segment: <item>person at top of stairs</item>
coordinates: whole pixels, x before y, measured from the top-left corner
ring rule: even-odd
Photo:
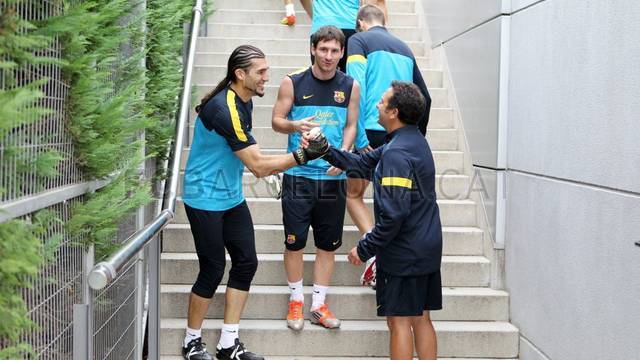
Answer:
[[[284,262],[291,293],[287,323],[293,330],[302,330],[304,323],[302,311],[304,298],[302,293],[303,273],[303,250],[306,245],[309,227],[313,226],[316,254],[311,312],[311,321],[327,328],[337,328],[341,323],[328,308],[325,299],[333,271],[336,250],[341,247],[345,209],[345,175],[322,159],[318,159],[307,164],[287,170],[284,175],[282,205],[285,240]],[[276,103],[273,108],[272,127],[277,132],[289,134],[288,151],[293,151],[301,139],[301,134],[319,126],[324,132],[333,146],[350,149],[355,136],[359,105],[359,86],[352,78],[337,70],[337,65],[344,52],[345,40],[344,34],[335,26],[323,26],[312,37],[312,52],[315,56],[315,63],[310,67],[290,74],[282,80]]]
[[[435,163],[425,136],[415,126],[424,108],[424,99],[416,84],[394,81],[378,105],[380,122],[388,133],[385,145],[373,151],[360,155],[330,147],[324,159],[333,165],[347,171],[356,170],[361,172],[375,170],[374,176],[376,220],[375,227],[360,240],[348,254],[349,261],[357,266],[377,254],[378,275],[376,292],[377,315],[386,317],[390,332],[390,354],[392,359],[408,360],[413,358],[414,346],[421,360],[436,360],[437,348],[436,334],[430,319],[429,311],[442,309],[441,267],[442,249],[442,230],[435,189]],[[321,147],[326,140],[322,134],[308,139],[309,145],[315,148]]]
[[[361,105],[355,145],[356,149],[366,152],[384,145],[386,132],[378,122],[379,116],[377,106],[382,95],[394,80],[402,80],[412,82],[418,86],[426,101],[418,126],[424,136],[426,132],[431,104],[431,100],[427,87],[411,50],[402,40],[391,34],[385,28],[385,15],[381,9],[373,5],[365,5],[359,9],[357,16],[357,25],[358,33],[351,37],[347,51],[347,73],[361,84]],[[371,178],[371,174],[354,174],[347,179],[347,210],[362,235],[370,231],[373,226],[373,219],[363,200],[363,196]],[[375,285],[375,274],[369,269],[374,269],[373,263],[376,259],[370,259],[367,264],[363,278],[363,284]]]
[[[194,135],[184,177],[183,201],[195,243],[200,269],[189,298],[188,321],[182,350],[183,358],[193,360],[207,360],[212,359],[201,339],[202,324],[212,298],[223,277],[225,265],[225,247],[229,253],[232,264],[227,285],[224,319],[216,355],[218,359],[239,360],[259,360],[264,358],[246,350],[238,337],[240,316],[248,296],[249,289],[258,265],[252,219],[242,191],[243,165],[247,167],[259,178],[279,170],[302,164],[320,156],[311,150],[298,149],[291,154],[275,155],[263,155],[251,134],[252,124],[252,96],[264,96],[264,87],[268,79],[268,66],[263,51],[247,44],[235,49],[229,57],[226,77],[206,96],[196,108],[197,114]]]
[[[295,25],[296,21],[295,9],[293,0],[284,0],[285,10],[285,16],[281,19],[281,24],[290,26]],[[307,13],[310,17],[312,16],[311,11],[311,0],[300,0],[303,7]]]

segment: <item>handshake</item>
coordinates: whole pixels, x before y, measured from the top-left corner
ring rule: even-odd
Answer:
[[[293,154],[295,161],[300,165],[305,164],[309,161],[322,157],[330,150],[330,146],[325,136],[319,127],[314,127],[309,131],[302,134],[301,147],[295,150]]]

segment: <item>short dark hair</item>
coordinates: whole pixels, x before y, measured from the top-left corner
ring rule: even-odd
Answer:
[[[357,14],[357,19],[369,24],[374,23],[378,23],[385,24],[385,19],[383,11],[378,7],[374,5],[363,5],[359,10]]]
[[[331,25],[326,25],[328,26],[323,26],[318,29],[311,37],[311,41],[313,48],[317,47],[318,43],[323,41],[337,40],[342,50],[345,46],[345,36],[343,32],[338,28]]]
[[[394,94],[389,98],[387,108],[396,109],[398,110],[398,117],[402,123],[414,125],[421,119],[426,108],[425,100],[418,87],[413,83],[398,81],[397,80],[392,82],[391,86]]]

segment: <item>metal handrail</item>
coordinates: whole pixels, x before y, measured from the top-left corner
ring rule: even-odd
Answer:
[[[141,229],[128,238],[120,249],[105,260],[95,265],[91,270],[88,276],[88,283],[91,288],[97,290],[102,289],[117,277],[118,272],[148,244],[175,217],[175,211],[180,171],[180,167],[184,136],[190,102],[191,88],[196,46],[201,19],[203,15],[203,0],[196,0],[196,4],[193,8],[193,12],[190,31],[190,39],[187,58],[178,120],[176,124],[176,134],[170,160],[170,167],[169,178],[165,185],[165,189],[162,210],[155,218]]]

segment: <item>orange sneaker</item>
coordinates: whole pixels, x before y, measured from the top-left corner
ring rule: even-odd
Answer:
[[[296,16],[295,15],[292,15],[288,16],[282,17],[281,24],[285,25],[292,26],[295,24],[296,20]]]
[[[302,330],[304,326],[303,305],[303,301],[289,301],[289,308],[287,316],[287,326],[293,330],[298,331]]]
[[[341,321],[335,317],[335,315],[329,310],[327,305],[323,303],[323,305],[316,309],[311,311],[311,323],[323,326],[329,329],[339,328],[341,324]]]

